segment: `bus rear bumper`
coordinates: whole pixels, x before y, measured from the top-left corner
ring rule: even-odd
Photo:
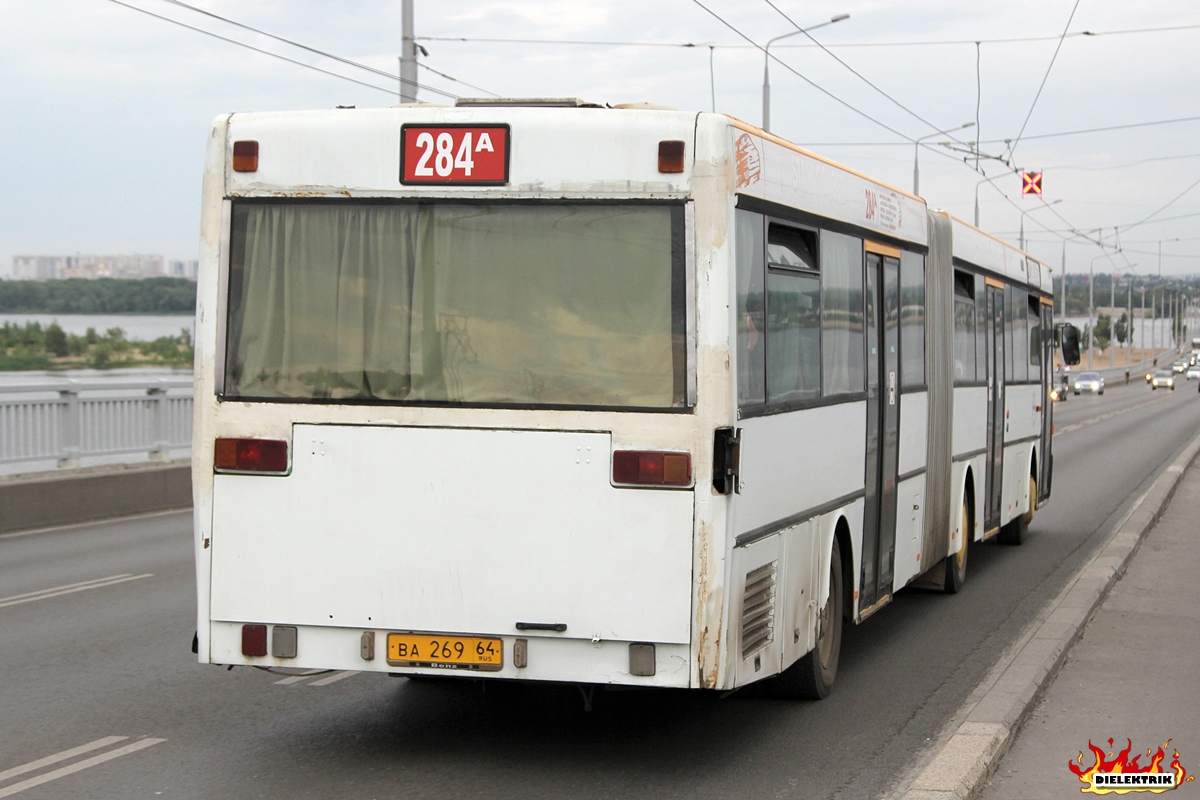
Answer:
[[[414,666],[389,661],[388,633],[400,633],[380,629],[211,622],[209,653],[200,653],[200,661],[220,665],[241,665],[285,669],[317,669],[468,678],[621,685],[672,688],[690,688],[690,647],[686,644],[581,639],[558,635],[476,635],[501,641],[499,663],[470,666]],[[249,652],[263,655],[245,655],[249,640]],[[454,638],[464,638],[463,634],[450,634]]]

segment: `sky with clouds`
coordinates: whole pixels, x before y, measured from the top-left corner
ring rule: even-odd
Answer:
[[[691,110],[717,110],[760,125],[765,43],[846,13],[850,18],[771,45],[771,131],[910,192],[918,157],[921,195],[970,222],[978,202],[980,226],[1016,243],[1023,226],[1028,251],[1067,271],[1158,273],[1167,275],[1200,273],[1200,7],[1187,0],[1135,4],[1079,0],[1010,0],[1004,4],[935,0],[808,0],[415,0],[415,33],[424,49],[418,99],[450,103],[454,96],[567,96],[603,103],[646,101]],[[196,258],[204,146],[211,120],[221,112],[394,105],[401,36],[401,0],[187,0],[0,0],[0,278],[9,275],[14,254],[147,253],[178,259]],[[1044,200],[1023,197],[1016,169],[1044,171]]]

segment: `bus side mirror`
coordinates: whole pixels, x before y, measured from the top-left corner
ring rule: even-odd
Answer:
[[[1074,325],[1067,323],[1056,325],[1056,336],[1065,363],[1069,365],[1078,365],[1080,361],[1080,352],[1079,331]]]

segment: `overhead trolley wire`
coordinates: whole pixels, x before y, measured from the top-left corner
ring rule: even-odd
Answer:
[[[250,31],[333,60],[395,80],[400,80],[405,84],[413,83],[416,87],[451,97],[455,96],[434,88],[405,80],[394,74],[317,49],[299,42],[276,35],[200,8],[179,0],[161,0],[163,1],[195,12],[243,29]],[[420,67],[441,77],[494,96],[499,96],[488,90],[461,80],[430,67],[422,62],[417,62]]]
[[[758,49],[762,51],[782,67],[798,77],[829,98],[866,119],[906,140],[911,143],[916,142],[913,138],[897,130],[848,103],[805,76],[784,62],[769,53],[766,49],[698,0],[693,0],[693,2],[740,37]]]
[[[237,26],[242,29],[254,32],[256,34],[272,38],[278,42],[282,42],[293,47],[298,47],[302,50],[308,50],[308,52],[323,56],[327,59],[333,59],[347,65],[378,74],[386,78],[390,78],[393,80],[402,80],[403,83],[414,83],[399,77],[385,70],[378,70],[374,67],[347,59],[343,59],[342,56],[328,53],[295,41],[259,29],[252,26],[241,23],[234,19],[230,19],[195,6],[181,0],[162,0],[175,6],[179,6],[214,19],[219,19],[224,23]],[[443,72],[439,72],[424,62],[419,61],[418,64],[422,69],[431,72],[437,76],[450,80],[480,91],[487,95],[494,97],[500,97],[494,91],[490,91],[474,84],[458,79]],[[416,88],[434,92],[447,97],[456,97],[447,92],[417,83],[415,83]]]
[[[762,49],[755,44],[717,44],[682,42],[650,42],[480,37],[418,36],[419,41],[504,44],[634,47],[666,48],[709,47],[720,49]],[[902,42],[845,42],[829,45],[819,45],[831,49],[975,45],[980,44],[1011,44],[1061,40],[1063,35],[1057,34],[1052,36],[967,40],[937,40]],[[1200,24],[1178,26],[1108,31],[1079,31],[1067,34],[1066,38],[1093,37],[1155,33],[1165,33],[1198,29]],[[778,44],[777,49],[811,48],[812,44]]]
[[[1019,144],[1044,88],[1061,49],[1081,0],[1076,0],[1062,35],[1059,39],[1057,46],[1026,117],[1017,136],[1008,147],[1008,152],[1010,159],[1014,154],[1016,148]]]
[[[936,132],[944,132],[937,126],[923,117],[893,97],[832,52],[784,12],[771,0],[763,0],[786,20],[795,27],[824,52],[882,96],[904,111]],[[952,140],[959,141],[957,137],[947,133]]]
[[[219,40],[334,77],[349,81],[365,87],[395,95],[396,89],[383,87],[363,81],[280,54],[276,53],[167,17],[119,0],[107,0],[110,2],[123,7]],[[232,24],[246,28],[260,34],[367,71],[379,74],[392,80],[399,80],[398,76],[296,43],[240,24],[223,18],[216,17]],[[437,88],[417,83],[417,87],[450,98],[457,98],[454,94]],[[200,13],[217,17],[209,12],[194,8],[176,0],[164,0],[168,2],[190,8]]]
[[[161,0],[164,2],[168,2],[174,6],[178,6],[197,13],[213,19],[219,19],[224,23],[237,26],[243,30],[247,30],[283,43],[322,56],[327,59],[333,59],[347,65],[378,74],[386,78],[390,78],[393,80],[402,80],[402,82],[407,84],[412,83],[419,89],[423,89],[448,97],[456,97],[447,92],[417,83],[411,82],[384,70],[377,70],[377,68],[348,59],[343,59],[342,56],[324,52],[313,47],[309,47],[303,43],[294,41],[282,36],[278,36],[246,24],[238,22],[236,19],[230,19],[195,6],[181,0]],[[465,86],[478,90],[494,97],[499,97],[496,92],[490,91],[474,84],[458,79],[443,72],[439,72],[424,62],[419,61],[418,65],[423,69],[447,80],[454,80],[455,83],[460,83]]]

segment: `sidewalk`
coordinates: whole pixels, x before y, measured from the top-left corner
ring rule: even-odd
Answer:
[[[1200,467],[1199,463],[1185,472],[1159,522],[1149,531],[1121,577],[1069,653],[1066,662],[1024,724],[1010,750],[978,796],[982,800],[1036,800],[1077,796],[1084,784],[1067,766],[1083,751],[1082,770],[1097,764],[1088,740],[1104,750],[1103,759],[1111,760],[1132,741],[1131,758],[1140,753],[1139,766],[1145,767],[1159,748],[1170,738],[1161,767],[1167,771],[1175,755],[1189,775],[1200,774]],[[1200,797],[1200,783],[1191,782],[1168,794],[1182,798]]]
[[[1145,767],[1162,746],[1162,771],[1169,771],[1178,751],[1178,762],[1195,780],[1167,793],[1173,798],[1200,798],[1200,463],[1190,466],[1200,448],[1198,437],[1159,477],[1099,551],[999,661],[946,730],[931,759],[890,796],[905,800],[1034,800],[1077,797],[1086,786],[1068,766],[1073,762],[1084,772],[1098,762],[1088,743],[1102,749],[1101,758],[1111,762],[1132,742],[1127,773]]]

